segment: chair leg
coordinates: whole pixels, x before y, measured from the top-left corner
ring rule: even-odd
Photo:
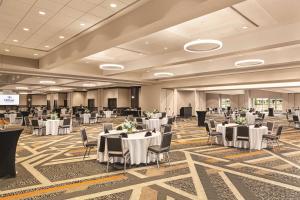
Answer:
[[[85,152],[83,159],[84,160],[88,149],[87,146]]]
[[[106,171],[108,174],[109,164],[110,158],[108,157],[107,164]]]
[[[157,160],[157,168],[159,168],[159,155],[161,154],[156,154]]]
[[[124,173],[126,173],[126,168],[127,156],[124,158]]]
[[[280,151],[280,149],[279,140],[276,140],[276,142],[278,146],[278,150]]]
[[[167,152],[168,162],[170,167],[170,159],[169,152]]]
[[[147,151],[146,158],[146,166],[148,163],[148,159],[149,151]]]
[[[90,148],[89,146],[88,154],[87,154],[89,158],[90,154],[91,146]]]

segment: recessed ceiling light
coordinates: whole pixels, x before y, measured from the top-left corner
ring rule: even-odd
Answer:
[[[28,92],[19,92],[19,94],[23,95],[28,94]]]
[[[9,52],[11,51],[8,49],[4,49],[4,51]]]
[[[184,45],[184,50],[188,52],[196,53],[207,52],[218,50],[222,48],[223,44],[221,41],[212,39],[199,39],[197,40],[196,40],[189,42]]]
[[[111,2],[110,7],[115,8],[117,7],[117,4],[113,3],[112,4]]]
[[[248,29],[250,27],[246,26],[241,27],[244,29]]]
[[[144,43],[147,45],[150,43],[147,41]]]
[[[28,87],[24,87],[20,86],[21,87],[16,87],[17,90],[28,90]]]
[[[82,85],[85,87],[95,87],[97,85],[92,83],[91,83],[87,83]]]
[[[46,48],[47,48],[51,47],[48,45],[43,46]]]
[[[264,64],[264,60],[260,59],[246,59],[248,60],[244,60],[236,61],[235,64],[236,67],[246,67],[257,66],[262,65]]]
[[[39,82],[41,83],[39,84],[55,84],[56,82],[55,81],[47,80],[43,80]]]
[[[40,54],[35,53],[32,55],[37,56]]]
[[[80,26],[85,26],[85,24],[84,23],[80,23]]]
[[[23,30],[25,31],[29,31],[29,28],[24,27]]]
[[[42,11],[37,12],[41,15],[46,15],[46,12]]]
[[[168,50],[168,47],[164,47],[164,50]]]
[[[115,64],[103,64],[99,66],[101,68],[99,69],[106,70],[120,70],[124,69],[124,66],[123,65]]]
[[[18,40],[16,39],[14,39],[13,42],[18,42]]]
[[[167,77],[174,76],[174,73],[168,72],[158,72],[153,74],[155,75],[153,76],[160,77]]]
[[[66,37],[62,36],[59,36],[60,39],[64,39]]]

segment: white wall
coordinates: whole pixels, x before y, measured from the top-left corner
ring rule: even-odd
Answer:
[[[152,85],[148,86],[142,86],[141,89],[141,96],[140,101],[141,109],[145,111],[151,111],[155,109],[161,110],[160,109],[160,103],[161,87],[157,85]]]
[[[131,90],[127,88],[118,88],[118,93],[117,106],[120,107],[131,107]]]
[[[195,91],[177,91],[177,113],[180,113],[180,108],[182,107],[186,107],[191,106],[192,108],[192,112],[194,116],[195,114],[195,110],[196,112],[195,105]]]
[[[38,105],[47,105],[47,95],[45,94],[33,94],[32,97],[32,104],[33,106]]]

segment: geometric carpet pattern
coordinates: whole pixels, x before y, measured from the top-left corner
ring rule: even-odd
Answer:
[[[265,149],[260,151],[252,151],[215,145],[208,145],[205,130],[197,126],[196,119],[178,119],[173,128],[175,132],[172,141],[170,156],[171,166],[166,162],[161,164],[161,168],[157,169],[156,164],[133,166],[124,174],[121,166],[110,166],[109,173],[106,173],[106,164],[95,161],[96,151],[91,152],[91,156],[83,161],[82,156],[84,152],[78,128],[70,134],[57,136],[36,136],[23,133],[18,143],[16,164],[17,174],[16,178],[0,180],[0,199],[56,199],[99,199],[108,200],[112,199],[137,200],[167,200],[210,199],[214,200],[235,199],[263,200],[268,199],[300,199],[300,132],[290,127],[285,126],[280,145],[280,150]],[[101,124],[86,125],[89,140],[96,140],[102,128]],[[123,118],[112,119],[115,125],[123,121]],[[276,119],[279,125],[281,119]]]

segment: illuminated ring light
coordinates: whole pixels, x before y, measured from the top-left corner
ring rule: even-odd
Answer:
[[[153,74],[155,75],[153,76],[160,77],[169,77],[174,76],[174,74],[170,72],[158,72]]]
[[[87,83],[82,85],[85,87],[95,87],[97,85],[92,83],[91,83]]]
[[[46,81],[40,81],[40,84],[49,84],[47,85],[55,84],[57,82],[49,80],[44,80]]]
[[[184,50],[188,52],[195,53],[208,52],[218,50],[222,48],[223,47],[223,43],[222,42],[218,40],[208,39],[199,39],[197,40],[196,40],[189,42],[184,45]],[[198,46],[204,46],[201,48],[197,47]],[[207,48],[202,48],[204,47],[206,47]]]
[[[49,88],[50,91],[60,91],[62,89],[58,88]]]
[[[17,90],[28,90],[28,87],[24,87],[20,86],[21,87],[16,87]]]
[[[103,64],[99,66],[101,68],[99,69],[106,70],[120,70],[124,69],[124,66],[123,65],[115,64]]]
[[[248,60],[244,60],[236,61],[235,64],[236,67],[246,67],[257,66],[262,65],[264,64],[264,60],[260,59],[246,59]]]

